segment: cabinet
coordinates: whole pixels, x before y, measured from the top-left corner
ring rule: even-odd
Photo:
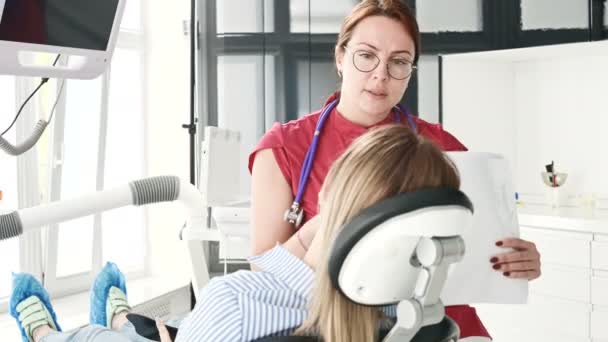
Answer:
[[[542,341],[595,342],[608,342],[608,252],[608,214],[601,213],[593,218],[577,216],[575,210],[571,210],[567,213],[542,210],[528,207],[520,210],[519,220],[522,239],[533,241],[541,254],[542,268],[542,276],[531,283],[528,305],[480,305],[476,308],[482,320],[497,342],[517,341],[522,342]],[[572,229],[560,228],[567,222],[576,222]]]
[[[518,208],[522,237],[535,242],[541,254],[543,277],[530,283],[529,305],[479,305],[478,313],[497,342],[527,341],[608,342],[608,209],[608,178],[604,176],[608,161],[604,156],[608,140],[605,129],[608,124],[605,98],[608,75],[608,41],[592,42],[442,56],[441,90],[442,94],[441,118],[444,128],[457,137],[472,151],[499,153],[508,160],[512,171],[514,186],[525,206]],[[540,173],[554,159],[557,171],[568,173],[568,180],[559,190],[562,207],[556,211],[543,206],[548,189],[541,180]],[[529,19],[543,5],[529,0],[522,8],[525,28],[533,28]],[[570,200],[594,194],[596,208],[576,209],[575,205],[586,205]],[[565,8],[569,5],[562,1],[551,5]],[[579,14],[571,13],[572,19]]]

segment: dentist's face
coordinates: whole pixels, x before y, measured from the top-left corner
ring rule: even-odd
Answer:
[[[399,102],[407,88],[411,75],[408,71],[415,56],[415,44],[412,38],[405,28],[399,21],[383,16],[372,16],[364,19],[354,28],[351,38],[345,48],[339,49],[336,59],[337,68],[342,74],[341,101],[349,102],[349,107],[375,117],[386,115]],[[377,62],[377,67],[373,67]]]

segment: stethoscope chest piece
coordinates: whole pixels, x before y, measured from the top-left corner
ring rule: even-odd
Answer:
[[[291,207],[287,209],[284,215],[284,220],[292,224],[295,224],[296,228],[300,226],[303,220],[304,214],[303,210],[297,203],[293,203]]]

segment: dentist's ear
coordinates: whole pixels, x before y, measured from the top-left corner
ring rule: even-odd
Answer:
[[[335,49],[335,60],[337,72],[340,78],[341,77],[342,77],[343,64],[344,54],[344,48],[342,47],[336,46]]]

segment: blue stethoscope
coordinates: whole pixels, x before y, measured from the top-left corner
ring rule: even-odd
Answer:
[[[314,132],[312,142],[307,151],[301,171],[298,186],[298,190],[295,198],[290,208],[284,213],[284,220],[298,227],[301,225],[304,216],[302,207],[300,205],[306,188],[308,179],[313,165],[319,141],[321,131],[330,113],[331,113],[338,103],[338,99],[335,99],[323,109]],[[402,112],[406,116],[410,128],[415,132],[417,132],[417,127],[415,122],[411,115],[399,105],[394,107],[395,124],[401,122],[401,116]]]

